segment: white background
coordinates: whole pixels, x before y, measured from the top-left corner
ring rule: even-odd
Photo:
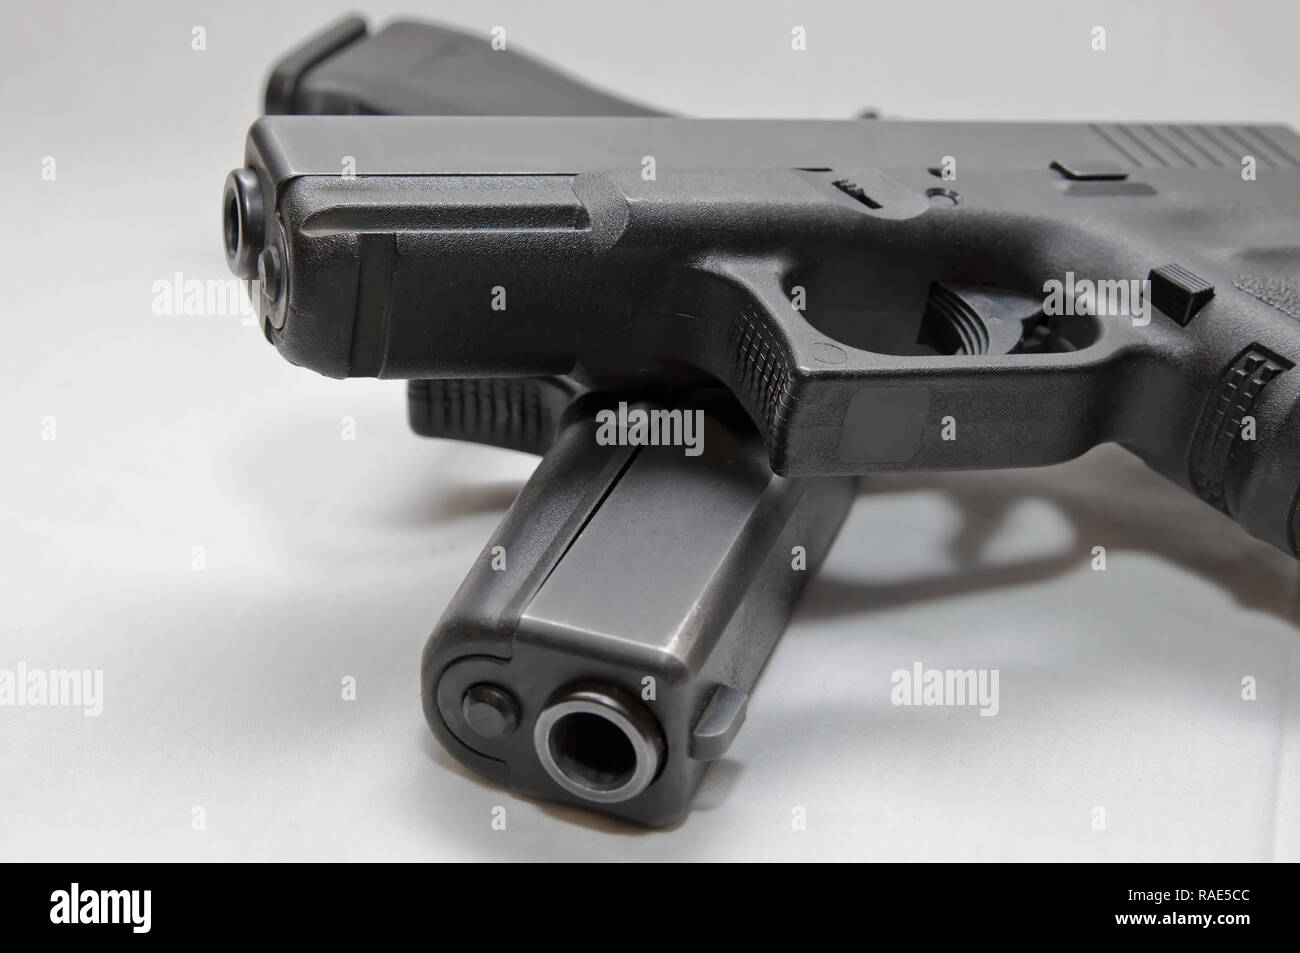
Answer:
[[[238,164],[269,63],[347,7],[279,1],[255,3],[26,4],[0,35],[3,313],[0,342],[0,667],[102,668],[106,698],[101,718],[61,709],[0,708],[0,859],[855,858],[1300,859],[1300,666],[1296,564],[1112,447],[1052,470],[872,479],[757,687],[745,728],[680,828],[656,833],[520,799],[469,776],[429,736],[419,709],[418,657],[427,634],[533,463],[526,456],[410,436],[400,383],[328,381],[288,365],[240,318],[155,315],[152,283],[173,276],[223,279],[218,200],[225,172]],[[1300,6],[1284,3],[712,3],[455,3],[413,5],[404,11],[483,33],[504,24],[512,43],[613,92],[698,116],[846,117],[870,105],[909,118],[1300,121]],[[1001,670],[1001,714],[890,706],[889,674],[912,663]],[[379,24],[403,9],[377,2],[365,12]],[[793,24],[807,27],[808,51],[789,50]],[[1258,701],[1240,700],[1242,676],[1258,677]],[[1108,51],[1090,50],[1092,26],[1108,28]],[[1088,567],[1094,545],[1109,550],[1107,572]],[[190,50],[192,26],[207,28],[207,51]],[[357,678],[357,701],[340,700],[340,679]],[[508,831],[490,830],[493,806],[506,807]],[[40,179],[45,155],[57,158],[57,180]],[[357,440],[341,440],[342,418],[356,418]],[[807,831],[792,831],[793,807],[807,810]],[[193,547],[206,547],[207,570],[192,570]],[[57,440],[41,439],[45,417],[56,418]],[[205,808],[206,831],[191,829],[194,807]]]

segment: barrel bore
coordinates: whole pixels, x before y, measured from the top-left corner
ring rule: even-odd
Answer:
[[[615,803],[631,799],[646,789],[657,775],[663,758],[664,746],[657,724],[648,712],[616,691],[598,687],[582,687],[568,690],[551,702],[538,716],[534,731],[534,746],[542,765],[553,780],[571,794],[592,802]]]

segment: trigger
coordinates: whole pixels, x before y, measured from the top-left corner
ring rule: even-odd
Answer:
[[[1017,292],[972,286],[951,286],[936,282],[931,285],[917,339],[918,343],[940,354],[959,355],[1009,354],[1020,350],[1043,318],[1043,299]]]

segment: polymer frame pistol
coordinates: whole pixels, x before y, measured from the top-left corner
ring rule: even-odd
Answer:
[[[1297,556],[1300,376],[1300,137],[1281,125],[702,120],[669,118],[590,90],[528,59],[497,59],[484,40],[406,22],[369,36],[359,21],[345,21],[281,62],[268,87],[268,114],[254,123],[222,198],[226,254],[236,275],[254,278],[265,335],[289,361],[329,376],[407,379],[413,429],[545,454],[432,636],[422,665],[425,714],[438,738],[463,762],[517,790],[660,826],[682,817],[707,763],[726,752],[762,666],[849,508],[855,475],[873,472],[1042,466],[1070,459],[1103,442],[1118,443],[1264,540]],[[599,438],[614,409],[702,415],[702,451]]]

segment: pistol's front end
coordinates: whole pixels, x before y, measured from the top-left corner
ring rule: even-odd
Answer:
[[[653,826],[674,823],[685,814],[706,767],[724,756],[744,721],[749,694],[794,609],[799,594],[826,554],[854,498],[852,480],[786,479],[771,472],[755,429],[724,393],[684,394],[675,408],[589,396],[575,403],[560,423],[553,443],[440,620],[423,656],[422,683],[426,720],[450,752],[478,772],[521,793],[596,810]],[[666,413],[693,414],[689,430],[698,454],[684,461],[686,447],[601,444],[598,431],[604,415]]]

